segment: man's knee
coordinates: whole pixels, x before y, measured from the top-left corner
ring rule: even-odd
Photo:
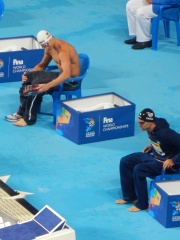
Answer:
[[[131,9],[131,4],[132,6],[131,1],[128,1],[126,4],[126,9],[129,9],[127,10]]]
[[[139,8],[141,8],[139,5],[139,1],[141,0],[132,0],[134,1],[130,0],[126,3],[126,11],[129,12],[130,12],[134,15],[136,15],[136,11],[137,12]]]
[[[128,1],[126,5],[126,11],[129,12],[135,12],[134,5],[133,3],[132,5],[132,1]]]
[[[139,164],[135,166],[134,169],[133,174],[134,176],[143,177],[147,177],[148,175],[147,167],[146,169],[143,164]]]
[[[125,157],[122,157],[120,161],[121,165],[122,164],[126,163],[127,159],[126,155]]]
[[[127,156],[125,156],[121,158],[120,163],[120,169],[121,169],[128,165],[129,159],[129,157]]]
[[[136,18],[139,19],[146,18],[145,13],[143,7],[142,7],[138,9],[137,8]]]

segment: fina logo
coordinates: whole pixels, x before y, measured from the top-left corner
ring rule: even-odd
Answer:
[[[23,65],[23,60],[21,60],[13,59],[13,65]]]
[[[113,118],[109,118],[105,117],[103,119],[103,123],[112,123],[113,122]]]

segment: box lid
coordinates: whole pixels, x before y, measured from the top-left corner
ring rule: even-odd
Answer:
[[[161,189],[169,195],[179,195],[180,193],[180,180],[175,180],[177,181],[168,181],[158,182],[155,184],[161,188]]]

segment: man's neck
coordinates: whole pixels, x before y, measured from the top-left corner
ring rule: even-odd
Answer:
[[[154,123],[152,123],[147,131],[149,132],[153,132],[153,131],[156,126],[156,124]]]

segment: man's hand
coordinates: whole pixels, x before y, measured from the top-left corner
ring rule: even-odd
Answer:
[[[147,153],[151,151],[153,147],[151,145],[146,147],[145,147],[142,152],[145,153]]]
[[[164,170],[169,168],[173,166],[174,164],[175,166],[175,164],[172,159],[167,159],[167,160],[163,162],[163,168]]]
[[[49,88],[48,84],[38,84],[39,88],[38,87],[38,92],[42,93],[40,92],[46,92],[50,89]]]
[[[27,79],[26,72],[24,72],[22,76],[22,81],[23,83],[27,81]]]
[[[152,4],[152,0],[145,0],[149,5]]]

